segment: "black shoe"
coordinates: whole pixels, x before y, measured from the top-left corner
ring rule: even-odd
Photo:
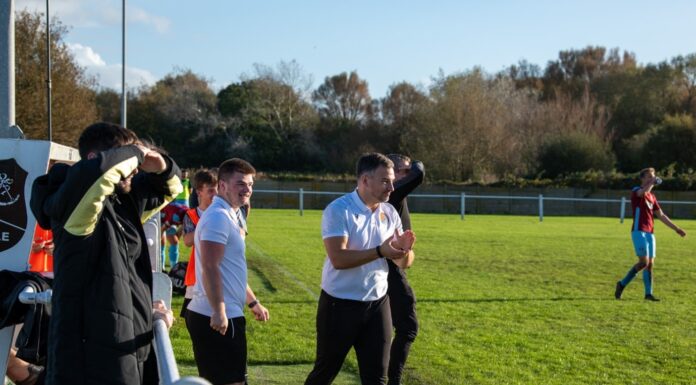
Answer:
[[[661,300],[655,297],[651,294],[647,294],[646,296],[645,294],[645,300],[657,302]]]
[[[622,293],[625,287],[621,284],[621,280],[616,283],[615,294],[615,298],[618,299],[616,300],[621,299]]]

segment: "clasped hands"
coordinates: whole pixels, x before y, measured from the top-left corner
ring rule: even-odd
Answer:
[[[400,234],[397,230],[393,236],[383,242],[380,246],[380,251],[383,256],[388,259],[400,259],[406,257],[411,251],[416,240],[415,234],[411,230],[407,230]]]

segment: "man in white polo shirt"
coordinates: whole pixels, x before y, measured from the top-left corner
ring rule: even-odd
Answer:
[[[255,170],[247,161],[235,158],[223,162],[218,169],[218,194],[202,216],[196,228],[194,239],[197,264],[193,299],[189,303],[186,319],[193,345],[194,355],[200,375],[214,384],[226,384],[243,385],[246,380],[247,349],[246,345],[244,308],[245,304],[250,308],[256,320],[265,321],[269,319],[268,310],[259,303],[247,282],[247,270],[244,238],[246,234],[246,226],[240,211],[240,207],[249,204]]]
[[[394,173],[392,161],[382,154],[370,153],[362,156],[357,163],[358,186],[356,190],[333,201],[324,211],[322,219],[322,234],[327,255],[322,272],[322,291],[319,301],[316,324],[317,332],[317,354],[314,367],[304,385],[330,384],[339,372],[347,354],[351,347],[355,347],[362,385],[385,384],[389,359],[392,325],[387,288],[388,265],[385,259],[399,259],[407,256],[415,241],[415,235],[410,230],[403,232],[400,218],[394,207],[386,203],[393,189]]]

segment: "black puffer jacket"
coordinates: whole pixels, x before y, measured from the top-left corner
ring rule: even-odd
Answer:
[[[163,174],[138,173],[133,179],[131,193],[116,193],[116,184],[136,170],[143,160],[142,152],[134,146],[125,146],[100,153],[97,158],[79,161],[72,166],[56,164],[48,174],[37,179],[32,188],[31,209],[42,227],[52,229],[55,243],[52,312],[49,335],[47,384],[124,384],[157,383],[156,372],[147,369],[146,361],[152,356],[152,271],[142,225],[148,214],[156,212],[181,191],[178,166],[165,155],[168,166]]]

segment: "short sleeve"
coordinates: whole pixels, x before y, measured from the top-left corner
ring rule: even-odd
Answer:
[[[342,236],[349,237],[349,231],[347,217],[348,213],[346,208],[336,204],[330,204],[324,211],[322,217],[322,237],[323,239]]]
[[[660,205],[656,197],[654,199],[654,203],[653,210],[654,212],[662,210]]]
[[[399,215],[397,211],[395,210],[390,210],[391,214],[390,214],[392,217],[395,224],[395,230],[398,230],[398,233],[401,234],[403,233],[403,224]]]
[[[209,241],[221,244],[227,244],[230,235],[232,230],[232,224],[227,214],[222,211],[216,211],[209,213],[210,216],[206,222],[202,224],[203,226],[199,229],[200,233],[199,239],[202,241]]]
[[[188,215],[184,215],[183,226],[183,233],[186,234],[193,233],[195,230],[196,226]]]

